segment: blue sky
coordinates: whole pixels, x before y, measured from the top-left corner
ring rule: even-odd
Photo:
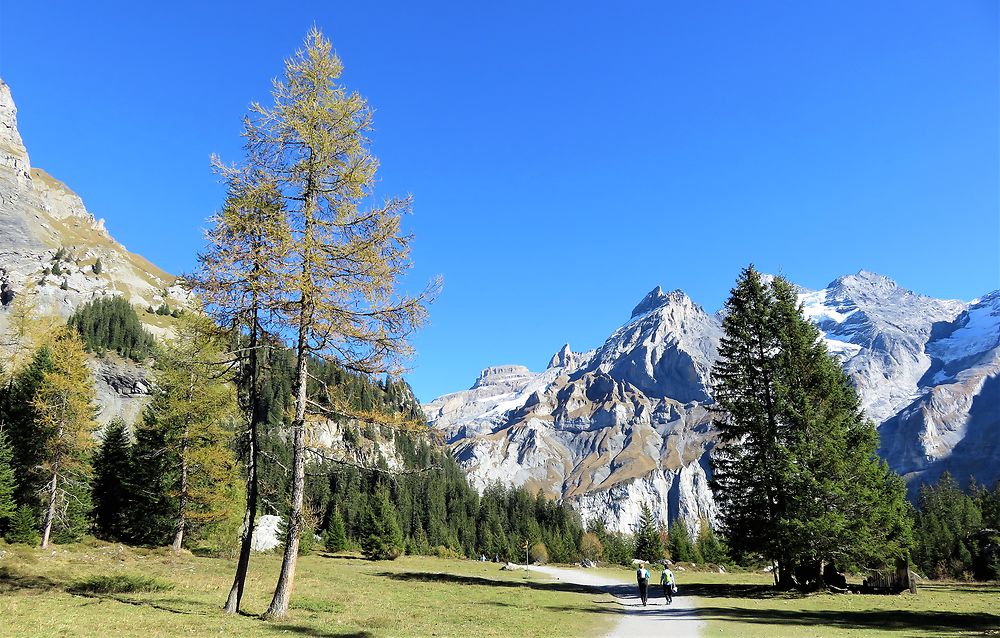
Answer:
[[[343,82],[365,95],[376,110],[374,150],[382,161],[380,192],[414,194],[414,214],[405,223],[416,236],[411,289],[440,273],[446,285],[416,343],[419,354],[408,377],[422,401],[468,386],[487,364],[520,363],[539,370],[564,341],[581,350],[598,346],[651,287],[681,288],[712,312],[720,306],[740,268],[750,262],[809,287],[821,287],[837,276],[863,268],[880,272],[923,294],[967,300],[1000,287],[1000,71],[996,1],[729,2],[291,3],[35,3],[0,0],[0,76],[11,85],[32,163],[68,183],[123,244],[174,273],[193,270],[204,221],[221,202],[222,191],[208,167],[211,152],[238,159],[240,121],[250,100],[267,100],[271,80],[314,22],[331,38],[346,66]]]

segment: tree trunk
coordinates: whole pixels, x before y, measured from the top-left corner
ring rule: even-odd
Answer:
[[[224,608],[224,612],[233,614],[239,612],[248,569],[257,507],[258,493],[257,458],[257,424],[260,420],[257,387],[258,356],[257,349],[258,343],[257,314],[254,310],[250,342],[250,351],[249,394],[248,399],[250,415],[248,437],[247,494],[246,509],[241,529],[241,545],[234,581]]]
[[[43,530],[41,544],[41,548],[44,549],[48,547],[50,535],[55,513],[57,490],[57,475],[54,471],[49,492],[49,501],[43,525]]]
[[[250,437],[250,454],[252,459],[248,468],[247,489],[247,503],[241,530],[241,544],[235,577],[224,610],[228,613],[239,613],[249,562],[252,546],[252,538],[255,527],[255,520],[258,496],[258,483],[256,467],[256,448],[255,433],[251,432]]]
[[[310,158],[310,172],[304,189],[303,234],[301,242],[303,254],[299,286],[300,291],[298,333],[297,337],[296,410],[292,427],[293,449],[292,495],[284,554],[280,573],[272,601],[264,617],[268,619],[283,617],[287,612],[293,585],[302,524],[304,488],[304,434],[308,378],[309,339],[313,324],[313,259],[314,241],[313,230],[314,214],[317,207],[317,195],[313,180],[312,158]]]
[[[300,323],[298,345],[298,361],[296,379],[296,412],[292,427],[293,433],[293,462],[291,507],[287,529],[287,534],[281,570],[272,601],[264,618],[281,618],[287,613],[295,572],[302,522],[304,487],[304,428],[307,384],[308,342],[307,322],[304,318]]]
[[[777,588],[783,590],[789,590],[794,588],[795,582],[792,573],[793,569],[791,564],[784,560],[778,560],[778,567]]]
[[[186,520],[188,481],[188,471],[186,459],[187,441],[186,436],[181,445],[181,448],[179,514],[175,530],[175,534],[171,549],[176,553],[181,550],[186,524]]]

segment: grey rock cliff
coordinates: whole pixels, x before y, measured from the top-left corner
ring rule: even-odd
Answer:
[[[17,125],[17,111],[9,86],[0,79],[0,336],[9,330],[9,315],[12,301],[20,296],[31,305],[38,316],[54,316],[66,319],[82,304],[102,296],[121,295],[136,305],[140,316],[154,334],[165,335],[170,331],[158,319],[142,312],[148,306],[158,306],[165,301],[172,307],[192,307],[192,297],[179,280],[127,250],[109,235],[102,220],[96,219],[72,190],[40,169],[32,167]],[[148,370],[128,362],[107,363],[94,361],[97,395],[101,410],[98,419],[105,422],[118,415],[135,417],[148,393]],[[101,273],[95,273],[93,266],[100,259]],[[59,274],[52,273],[57,262]]]

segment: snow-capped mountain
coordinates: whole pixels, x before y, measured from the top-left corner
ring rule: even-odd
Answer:
[[[711,399],[710,373],[722,333],[720,315],[710,315],[680,291],[665,293],[657,286],[634,309],[630,318],[596,350],[577,354],[564,345],[545,371],[534,373],[520,365],[487,368],[470,390],[448,394],[424,406],[431,425],[444,431],[459,460],[479,488],[495,481],[520,485],[568,500],[588,519],[600,519],[613,529],[630,530],[643,502],[650,503],[664,523],[681,516],[692,531],[717,514],[708,484],[709,456],[715,440],[709,410]],[[1000,290],[972,303],[935,299],[907,291],[885,276],[863,271],[839,278],[821,291],[799,289],[804,313],[819,326],[830,351],[840,359],[860,391],[866,414],[880,425],[883,456],[915,486],[947,469],[963,479],[971,474],[984,483],[1000,477]]]

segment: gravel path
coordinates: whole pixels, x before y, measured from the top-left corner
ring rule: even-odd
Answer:
[[[544,566],[532,566],[530,570],[547,575],[554,579],[579,585],[594,587],[610,593],[614,597],[616,609],[620,616],[612,631],[603,638],[661,638],[665,636],[672,638],[699,638],[703,624],[698,618],[694,599],[684,595],[682,582],[678,583],[679,592],[673,599],[672,604],[668,605],[660,594],[658,583],[650,586],[650,594],[647,607],[643,607],[638,597],[638,589],[635,583],[614,579],[582,569],[557,568]]]

